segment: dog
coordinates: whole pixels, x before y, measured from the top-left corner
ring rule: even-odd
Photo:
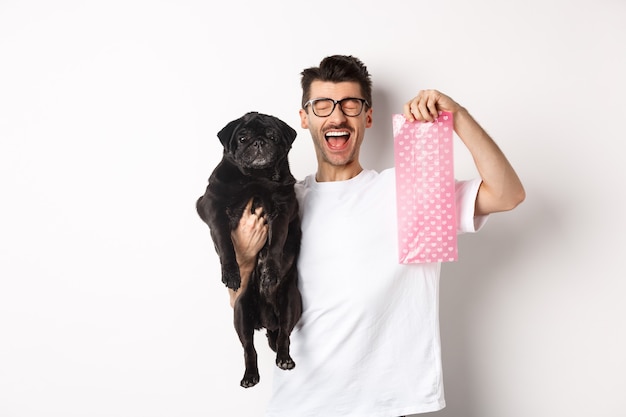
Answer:
[[[293,369],[296,365],[290,355],[290,335],[301,315],[302,301],[297,285],[297,260],[300,249],[301,234],[299,208],[294,189],[295,179],[290,170],[288,159],[288,154],[297,134],[295,130],[277,117],[257,112],[248,112],[241,117],[228,123],[217,135],[224,149],[222,159],[210,175],[206,192],[196,201],[196,208],[200,218],[209,226],[211,237],[220,260],[222,282],[230,289],[237,290],[242,284],[231,235],[252,198],[252,213],[260,206],[268,226],[267,240],[257,257],[257,263],[247,286],[238,297],[234,307],[234,325],[244,350],[245,372],[240,385],[246,389],[259,383],[257,356],[253,341],[254,331],[266,328],[269,347],[276,353],[276,365],[283,370]]]

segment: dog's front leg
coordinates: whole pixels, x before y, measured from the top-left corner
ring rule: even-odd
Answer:
[[[219,221],[211,231],[216,250],[220,259],[222,276],[222,282],[229,288],[236,290],[240,287],[241,283],[240,273],[238,264],[236,260],[236,255],[231,236],[231,230],[228,226],[227,219],[225,218]]]
[[[204,222],[208,225],[215,250],[220,260],[222,276],[222,282],[229,288],[236,290],[240,287],[240,276],[239,267],[236,261],[236,256],[231,236],[231,231],[233,227],[226,208],[205,195],[197,200],[196,206],[198,214]]]

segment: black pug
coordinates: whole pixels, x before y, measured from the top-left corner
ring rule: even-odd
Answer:
[[[266,328],[269,346],[276,352],[276,363],[279,368],[287,370],[294,368],[295,364],[289,353],[291,332],[301,315],[302,307],[301,295],[297,287],[297,259],[299,254],[301,235],[299,210],[294,188],[295,180],[289,168],[288,153],[297,134],[295,130],[277,117],[250,111],[240,118],[229,122],[217,135],[224,147],[223,158],[211,175],[204,195],[197,200],[196,206],[199,216],[208,225],[221,265],[222,280],[228,288],[236,290],[240,287],[241,279],[230,232],[237,227],[247,203],[252,199],[252,212],[260,206],[268,225],[268,238],[257,258],[257,264],[244,291],[239,296],[234,306],[234,325],[244,350],[245,372],[240,386],[247,388],[256,385],[259,381],[256,351],[253,344],[254,330]]]

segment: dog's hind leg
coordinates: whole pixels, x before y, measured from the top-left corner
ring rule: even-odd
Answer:
[[[292,283],[287,289],[283,296],[279,298],[279,323],[278,328],[275,332],[276,360],[276,365],[283,370],[288,370],[293,369],[296,365],[290,355],[290,335],[301,315],[302,309],[302,305],[301,296],[295,283],[295,277],[293,277]],[[290,274],[296,274],[295,267],[290,270]]]
[[[278,330],[271,330],[273,331],[268,330],[266,334],[268,340],[268,344],[271,349],[275,352],[276,352],[277,348],[277,342]]]
[[[255,386],[259,382],[260,378],[258,370],[257,361],[257,353],[252,342],[251,341],[244,344],[245,370],[244,375],[240,383],[241,387],[247,388]]]
[[[290,341],[289,334],[282,329],[277,332],[278,333],[276,345],[277,349],[276,350],[276,365],[281,369],[286,370],[290,370],[295,367],[295,363],[291,357],[289,351]]]
[[[260,379],[257,362],[257,353],[254,344],[254,323],[250,322],[251,318],[250,313],[246,314],[246,308],[251,307],[246,304],[246,293],[244,292],[238,299],[235,305],[234,314],[234,325],[244,351],[245,372],[240,384],[242,387],[247,388],[255,386]]]

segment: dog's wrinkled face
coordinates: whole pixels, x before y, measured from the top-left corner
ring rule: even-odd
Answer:
[[[225,154],[229,155],[231,159],[235,161],[239,167],[246,169],[263,169],[271,167],[286,156],[296,136],[295,130],[276,117],[255,112],[249,112],[242,117],[231,122],[217,134],[224,148]]]

